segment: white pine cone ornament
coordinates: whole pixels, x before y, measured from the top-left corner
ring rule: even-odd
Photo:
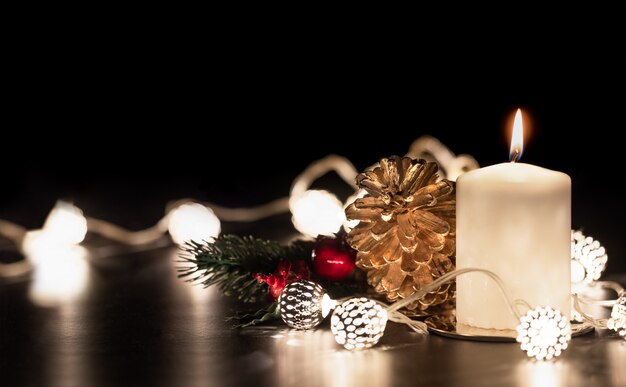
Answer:
[[[455,256],[456,211],[454,183],[445,179],[438,181],[437,163],[394,156],[380,160],[380,166],[358,175],[357,184],[369,193],[346,208],[347,219],[358,220],[359,224],[349,232],[347,239],[351,246],[358,252],[356,265],[367,272],[368,283],[380,294],[384,294],[389,301],[407,297],[444,274],[455,269]],[[423,310],[455,299],[455,282],[444,285],[408,306],[410,310]]]

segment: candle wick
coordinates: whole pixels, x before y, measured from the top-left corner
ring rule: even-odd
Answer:
[[[515,148],[513,151],[510,155],[510,162],[513,163],[517,162],[521,157],[521,153],[520,149]]]

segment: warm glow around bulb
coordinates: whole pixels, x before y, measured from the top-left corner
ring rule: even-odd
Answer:
[[[22,241],[22,250],[26,255],[28,259],[35,264],[39,264],[42,259],[48,259],[52,252],[62,251],[66,251],[82,242],[87,232],[87,221],[81,210],[68,202],[58,201],[49,214],[42,229],[28,231]],[[61,256],[64,254],[55,254]]]
[[[306,235],[313,237],[320,235],[330,235],[337,232],[345,221],[345,215],[342,204],[335,195],[327,191],[321,190],[307,190],[301,194],[295,195],[290,198],[289,203],[290,210],[293,216],[292,219],[294,225],[297,230]]]
[[[192,240],[196,242],[200,242],[214,238],[220,234],[221,228],[221,224],[219,219],[210,208],[198,203],[189,203],[181,205],[170,212],[168,228],[170,235],[175,243],[180,245]]]
[[[344,214],[346,208],[356,200],[364,197],[367,193],[367,191],[363,189],[360,189],[348,198],[344,204]],[[357,226],[361,222],[358,220],[349,220],[346,218],[343,223],[343,227],[346,232],[350,232],[351,229]]]
[[[70,203],[59,200],[48,216],[44,224],[43,229],[45,234],[55,241],[56,244],[73,245],[78,244],[83,241],[87,232],[87,222],[81,210]]]
[[[53,307],[73,300],[79,297],[85,289],[88,279],[88,265],[86,259],[87,251],[83,246],[54,244],[40,239],[38,244],[31,244],[31,249],[28,253],[29,259],[36,265],[29,293],[31,299],[36,305]]]
[[[510,160],[514,162],[519,160],[523,152],[523,122],[521,109],[518,109],[515,116],[512,134],[511,140],[510,153]]]
[[[581,283],[585,278],[586,272],[584,267],[580,262],[575,260],[571,260],[571,281],[573,285]]]

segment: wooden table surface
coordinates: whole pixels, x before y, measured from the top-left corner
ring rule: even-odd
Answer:
[[[335,343],[327,322],[314,331],[301,332],[289,330],[281,323],[240,330],[231,329],[225,319],[237,305],[214,289],[206,290],[189,285],[176,278],[175,267],[176,248],[167,248],[88,261],[86,288],[73,300],[64,300],[56,305],[42,306],[36,304],[28,297],[34,283],[32,279],[0,283],[0,386],[12,387],[29,386],[343,386],[626,386],[626,341],[602,331],[573,339],[571,345],[557,361],[541,363],[529,360],[516,344],[461,341],[432,335],[419,336],[403,326],[389,323],[385,336],[375,348],[360,352],[348,352]]]

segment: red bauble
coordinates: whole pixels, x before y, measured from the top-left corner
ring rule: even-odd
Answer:
[[[352,273],[355,267],[356,251],[347,244],[344,237],[335,238],[333,237],[320,237],[313,252],[313,257],[314,269],[317,275],[327,278],[334,281],[338,281],[342,280]]]

